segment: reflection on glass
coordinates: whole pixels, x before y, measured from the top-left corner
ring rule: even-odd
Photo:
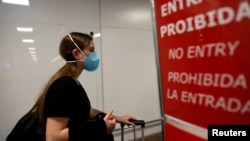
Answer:
[[[32,39],[23,39],[22,42],[25,43],[33,43],[35,41]]]
[[[20,32],[33,32],[33,28],[31,27],[17,27],[17,31]]]
[[[2,0],[3,3],[13,4],[22,5],[29,6],[29,0]]]

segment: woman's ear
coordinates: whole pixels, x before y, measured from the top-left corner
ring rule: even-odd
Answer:
[[[73,49],[72,52],[73,57],[77,60],[78,60],[82,59],[82,55],[81,54],[77,49]]]

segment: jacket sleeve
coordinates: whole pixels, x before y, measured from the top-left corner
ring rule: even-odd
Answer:
[[[88,120],[81,123],[72,123],[68,125],[69,129],[69,141],[101,141],[107,137],[107,132],[106,125],[103,119],[96,119],[92,120]]]

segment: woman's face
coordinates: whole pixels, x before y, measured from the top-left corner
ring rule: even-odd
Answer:
[[[91,40],[89,44],[86,48],[85,46],[85,49],[82,50],[82,54],[79,50],[78,53],[78,60],[84,60],[84,57],[89,55],[90,53],[94,51],[95,47],[94,49],[94,42],[92,41]],[[78,65],[82,71],[84,69],[83,62],[81,61],[76,62],[78,63]]]
[[[91,40],[89,44],[83,51],[84,55],[88,56],[91,52],[93,52],[95,48],[94,47],[94,42],[92,41]],[[83,55],[83,57],[84,57],[84,56]]]

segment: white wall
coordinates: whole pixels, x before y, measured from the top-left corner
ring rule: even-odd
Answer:
[[[154,45],[154,41],[151,8],[151,4],[149,0],[115,0],[103,0],[101,3],[101,21],[102,41],[103,71],[104,110],[109,110],[109,108],[114,108],[115,114],[119,115],[128,113],[133,115],[140,119],[147,121],[158,119],[160,118],[160,104],[159,104],[157,75]],[[162,129],[158,127],[156,128],[150,128],[150,132],[146,130],[145,134],[150,134],[153,132],[158,132]],[[124,140],[131,140],[133,136],[131,135],[126,135]],[[119,136],[115,139],[118,140]]]
[[[152,29],[150,5],[150,1],[140,0],[136,1],[132,0],[126,1],[120,0],[116,1],[110,0],[101,1],[101,17],[102,45],[104,90],[105,110],[107,110],[111,107],[116,108],[115,111],[119,114],[129,112],[138,117],[147,120],[151,120],[159,117],[159,108],[158,89],[156,73],[156,67],[153,34]]]
[[[30,1],[30,6],[19,6],[0,3],[0,44],[0,141],[4,141],[6,136],[19,118],[30,108],[38,96],[44,85],[51,75],[65,63],[62,59],[52,62],[58,55],[58,48],[61,38],[69,32],[72,31],[88,32],[92,31],[102,33],[101,38],[95,38],[95,45],[97,52],[101,54],[102,60],[102,67],[95,73],[84,72],[79,79],[85,87],[93,106],[105,111],[113,107],[115,115],[131,114],[140,119],[148,121],[160,118],[160,110],[157,75],[151,15],[151,4],[149,0],[114,0],[76,0],[72,1],[62,0],[54,1],[45,0],[41,1]],[[34,27],[34,33],[20,33],[15,30],[16,26],[30,26]],[[29,47],[35,47],[37,54],[37,62],[33,61],[28,50]],[[32,44],[25,44],[21,42],[21,38],[34,38],[35,42]],[[149,134],[161,131],[160,126],[146,130],[145,134]],[[131,135],[127,135],[126,140],[132,139]],[[117,135],[116,140],[121,139]]]

